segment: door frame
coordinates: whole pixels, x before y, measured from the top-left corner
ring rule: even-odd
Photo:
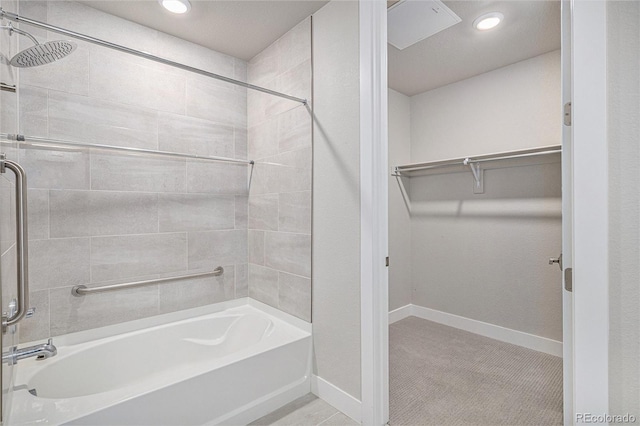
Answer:
[[[609,254],[608,219],[608,183],[607,106],[607,50],[606,2],[602,0],[572,0],[572,110],[573,239],[573,417],[575,423],[577,413],[605,414],[609,412],[608,393],[609,389],[608,378],[609,307],[608,292]]]
[[[573,266],[573,383],[565,383],[573,393],[573,422],[577,413],[608,413],[608,331],[609,323],[608,278],[608,162],[606,114],[606,4],[603,0],[570,0],[572,29],[572,138]],[[362,425],[382,426],[389,420],[388,333],[388,271],[383,262],[388,252],[388,198],[387,175],[389,171],[387,146],[387,89],[386,1],[381,0],[360,0],[360,90],[361,264],[361,335]]]
[[[388,270],[385,259],[388,255],[388,131],[387,104],[388,93],[387,72],[387,4],[385,0],[359,0],[360,70],[360,136],[361,270],[361,424],[381,426],[389,422],[388,320]]]

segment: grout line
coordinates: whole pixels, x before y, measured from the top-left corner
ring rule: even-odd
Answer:
[[[262,232],[262,265],[266,267],[266,231],[259,231]]]
[[[51,300],[51,289],[47,289],[47,295],[49,310],[48,316],[49,320],[48,330],[48,337],[52,337],[51,334],[52,334],[51,329],[51,323],[52,325],[51,316],[52,307]]]
[[[50,190],[46,190],[47,200],[47,212],[46,212],[48,224],[47,231],[47,239],[51,238],[51,201]]]

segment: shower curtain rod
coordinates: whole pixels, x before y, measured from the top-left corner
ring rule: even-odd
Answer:
[[[249,160],[241,160],[225,157],[209,156],[205,156],[193,154],[185,154],[176,152],[152,150],[147,149],[123,147],[100,144],[93,144],[81,143],[38,137],[32,137],[16,134],[0,134],[0,139],[9,142],[18,142],[31,147],[49,149],[95,149],[120,152],[128,154],[144,154],[165,157],[189,159],[201,160],[249,165],[253,165],[255,161]]]
[[[307,105],[307,100],[282,93],[227,77],[183,64],[166,59],[144,52],[133,49],[96,38],[68,30],[35,20],[13,13],[5,11],[0,7],[0,18],[5,18],[18,23],[22,22],[29,25],[91,43],[150,60],[170,66],[226,82],[247,88],[301,103]]]

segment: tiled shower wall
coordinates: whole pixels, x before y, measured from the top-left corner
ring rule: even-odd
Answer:
[[[249,202],[249,296],[303,319],[311,322],[311,186],[312,166],[311,73],[311,18],[307,18],[269,47],[248,62],[248,82],[309,100],[309,106],[256,92],[248,93],[248,156],[256,161],[251,182]]]
[[[209,162],[161,159],[148,156],[131,156],[95,151],[71,151],[44,149],[22,149],[18,155],[29,176],[31,305],[37,309],[34,317],[23,321],[21,341],[29,341],[240,297],[247,296],[247,166]],[[247,159],[247,94],[245,89],[79,41],[77,51],[58,63],[19,71],[20,133],[56,139]],[[74,2],[22,1],[19,9],[23,15],[237,79],[246,81],[246,62],[118,18]],[[71,286],[82,284],[89,286],[212,270],[223,265],[225,275],[80,297],[71,296]],[[55,40],[61,36],[24,26],[41,40]],[[23,49],[31,42],[23,38],[20,42]]]

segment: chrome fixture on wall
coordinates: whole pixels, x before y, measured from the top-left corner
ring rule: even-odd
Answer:
[[[41,344],[19,349],[15,346],[8,351],[2,354],[2,363],[5,363],[9,365],[14,365],[20,360],[35,357],[39,361],[47,359],[57,355],[57,349],[50,337],[46,343]]]
[[[10,35],[16,33],[28,37],[35,45],[16,53],[10,61],[10,64],[15,67],[25,68],[48,64],[63,58],[69,55],[77,48],[77,44],[71,41],[63,40],[50,41],[42,44],[39,43],[36,38],[29,33],[13,27],[11,23],[5,26],[0,26],[0,29],[8,30]]]

